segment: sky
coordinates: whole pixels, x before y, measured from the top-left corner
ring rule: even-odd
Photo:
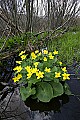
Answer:
[[[46,1],[48,0],[43,0],[43,6],[41,3],[41,0],[39,0],[39,16],[44,16],[45,14],[45,6],[46,2],[44,4],[44,1]],[[79,6],[80,8],[80,0],[78,0],[78,5],[77,10]],[[35,7],[37,3],[36,0],[35,1]],[[67,0],[70,2],[72,0]]]
[[[45,11],[45,5],[47,5],[46,2],[48,0],[43,0],[43,4],[41,4],[41,0],[38,0],[39,11],[38,15],[40,16],[44,16],[45,14],[46,9]],[[36,6],[37,2],[37,0],[34,0],[35,4],[33,5]],[[80,8],[80,0],[78,0],[79,4],[78,5]],[[23,6],[23,4],[25,0],[23,0],[22,4],[21,6]],[[16,0],[18,1],[22,1],[22,0]],[[21,8],[20,6],[19,9]],[[72,0],[68,0],[70,1]],[[44,1],[45,1],[45,2],[44,3]]]

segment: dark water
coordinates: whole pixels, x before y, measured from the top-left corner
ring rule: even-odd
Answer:
[[[0,66],[0,82],[7,82],[8,83],[11,79],[13,75],[13,69],[16,63],[15,62],[16,58],[17,60],[17,56],[14,57],[13,55],[11,58],[2,60]]]
[[[29,108],[33,111],[40,110],[38,111],[42,112],[46,111],[44,112],[54,110],[55,113],[56,111],[60,112],[61,105],[62,107],[64,103],[65,104],[69,102],[69,96],[64,94],[62,96],[58,97],[57,97],[53,99],[49,102],[47,103],[39,102],[35,99],[31,99],[31,97],[26,100],[25,103],[28,107],[31,107]]]
[[[47,103],[43,104],[42,102],[38,103],[37,101],[33,100],[32,100],[29,98],[25,103],[29,108],[30,106],[31,113],[30,111],[31,120],[80,120],[80,80],[77,79],[77,76],[73,75],[71,76],[71,81],[67,81],[68,85],[69,84],[71,92],[75,95],[69,96],[68,96],[64,94],[62,96],[55,98],[50,101],[50,103]],[[5,60],[2,61],[2,65],[0,65],[0,82],[6,82],[10,84],[13,84],[13,81],[11,80],[13,76],[13,69],[16,64],[15,61],[17,58],[17,56],[14,56],[9,59]],[[76,74],[75,73],[75,66],[70,67],[72,68],[68,68],[68,72],[72,74]],[[0,91],[5,87],[3,84],[3,87],[0,83]],[[78,71],[80,72],[80,68]]]

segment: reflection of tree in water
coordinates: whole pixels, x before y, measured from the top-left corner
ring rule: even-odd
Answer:
[[[18,89],[16,88],[15,87],[15,91],[11,93],[8,93],[6,97],[7,98],[2,99],[4,100],[0,102],[0,115],[2,119],[3,120],[3,119],[8,120],[6,119],[15,120],[29,120],[30,118],[29,114],[30,115],[28,108],[26,108],[24,104],[20,98],[19,95]]]
[[[69,97],[67,95],[63,94],[63,95],[52,99],[50,102],[44,103],[39,101],[39,103],[37,100],[33,99],[32,100],[30,96],[25,102],[25,105],[29,107],[31,107],[29,108],[33,111],[39,110],[41,112],[45,111],[49,111],[53,110],[55,112],[60,112],[60,108],[64,105],[62,104],[65,104],[69,102]]]
[[[7,119],[14,120],[29,120],[30,119],[28,107],[27,109],[24,104],[20,98],[19,95],[18,89],[16,87],[15,90],[16,91],[9,93],[8,94],[6,97],[6,99],[5,97],[3,101],[1,101],[0,106],[0,113],[2,120],[4,119],[7,120]]]
[[[21,99],[20,100],[18,88],[14,88],[16,89],[12,91],[14,92],[7,93],[9,94],[6,96],[7,97],[2,100],[4,101],[1,101],[0,106],[0,113],[2,120],[6,119],[5,120],[11,119],[9,120],[31,120],[33,118],[35,120],[35,116],[36,118],[36,120],[38,120],[38,118],[41,120],[42,118],[46,118],[47,116],[47,120],[51,117],[50,116],[49,113],[50,115],[49,109],[50,111],[53,110],[55,112],[60,112],[60,108],[64,103],[64,97],[67,99],[65,100],[69,100],[67,98],[67,96],[64,96],[58,98],[54,100],[49,103],[46,103],[45,105],[41,103],[39,103],[39,104],[34,101],[32,101],[29,99],[28,98],[27,103],[28,105],[32,104],[31,105],[33,104],[32,108],[31,106],[27,107],[26,105],[25,107],[25,105]],[[38,110],[38,106],[40,109],[41,112],[39,112]],[[65,103],[68,102],[68,101],[65,101]],[[46,112],[42,112],[43,110]],[[29,107],[31,108],[29,110]],[[40,104],[40,106],[38,105]],[[37,110],[36,108],[37,106]],[[35,102],[35,105],[34,103]],[[41,106],[41,109],[40,107]],[[44,106],[44,109],[43,108]],[[32,110],[34,111],[31,111]]]

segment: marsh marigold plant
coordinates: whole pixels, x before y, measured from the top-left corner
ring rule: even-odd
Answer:
[[[43,50],[43,52],[36,50],[30,54],[30,58],[25,52],[26,51],[21,51],[21,53],[19,53],[19,55],[21,59],[20,61],[16,61],[17,66],[13,69],[15,73],[14,74],[13,81],[20,85],[20,92],[21,96],[24,101],[29,97],[31,96],[34,99],[38,98],[37,99],[43,102],[48,102],[53,98],[62,95],[64,93],[69,95],[70,93],[69,87],[67,83],[66,84],[66,80],[70,80],[70,73],[69,75],[65,66],[64,67],[62,62],[58,60],[57,55],[58,57],[58,51],[54,50],[53,52],[47,50]]]

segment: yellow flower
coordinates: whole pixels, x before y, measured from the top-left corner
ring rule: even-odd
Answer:
[[[59,52],[55,50],[53,53],[55,55],[59,54],[57,53]]]
[[[62,62],[59,62],[60,65],[62,65]]]
[[[18,74],[17,77],[12,78],[14,81],[15,82],[19,81],[22,77],[22,75],[20,74]]]
[[[26,66],[25,69],[27,70],[31,68],[31,66]]]
[[[47,58],[45,56],[43,60],[46,61],[47,61]]]
[[[36,68],[38,66],[39,62],[35,62],[34,65]]]
[[[39,70],[36,68],[32,68],[32,73],[37,73]]]
[[[55,72],[55,78],[57,78],[61,77],[60,74],[62,73],[58,72]]]
[[[16,61],[16,63],[21,64],[22,61]]]
[[[26,55],[22,55],[21,58],[23,61],[26,57]]]
[[[51,56],[52,54],[52,52],[48,52],[50,53],[47,55]]]
[[[48,50],[44,50],[43,52],[44,54],[48,54]]]
[[[19,53],[19,57],[20,56],[26,52],[27,51],[21,51],[21,53]]]
[[[27,75],[27,79],[31,78],[32,74],[33,73],[28,73]]]
[[[37,54],[39,55],[37,56],[41,56],[41,52]]]
[[[40,71],[36,73],[37,79],[43,78],[44,77],[43,74],[45,73]]]
[[[61,71],[67,72],[66,67],[65,67],[61,69],[63,70]]]
[[[50,59],[54,59],[54,56],[50,55],[49,57]]]
[[[32,59],[36,59],[37,56],[36,56],[34,52],[32,52],[31,55]]]
[[[20,80],[16,77],[15,77],[11,79],[15,80],[13,81],[16,82]]]
[[[21,79],[22,77],[21,73],[20,75],[19,73],[17,76],[18,79]]]
[[[63,79],[63,80],[67,80],[66,79],[70,80],[69,76],[71,75],[69,74],[64,73],[63,75],[62,73]]]
[[[36,49],[35,54],[39,53],[39,50],[37,50]]]
[[[18,73],[19,72],[23,69],[22,68],[21,66],[17,66],[12,70],[16,71],[16,69]]]
[[[32,70],[31,66],[26,66],[25,68],[27,72],[31,72]]]
[[[51,69],[46,67],[44,71],[48,72],[52,72],[49,70]]]

